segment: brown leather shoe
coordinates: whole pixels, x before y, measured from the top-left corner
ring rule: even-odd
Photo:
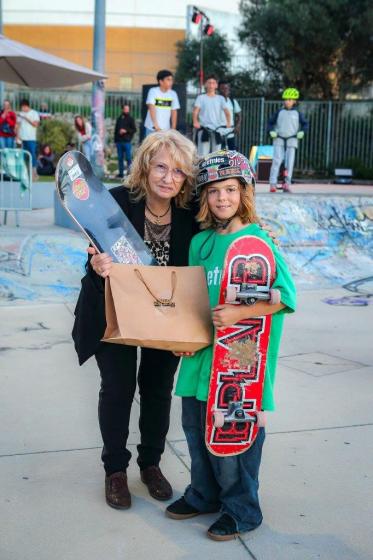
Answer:
[[[119,509],[128,509],[131,505],[131,496],[128,488],[127,481],[127,477],[126,473],[121,471],[105,477],[105,489],[106,501],[108,505],[114,508]]]
[[[150,495],[154,498],[161,501],[168,500],[172,498],[173,492],[172,488],[170,484],[164,476],[158,466],[151,466],[141,471],[141,479],[143,483],[147,485]]]

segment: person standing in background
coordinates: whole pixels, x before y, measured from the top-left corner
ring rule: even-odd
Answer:
[[[197,131],[197,146],[198,154],[202,156],[206,155],[210,152],[220,150],[221,148],[221,133],[223,128],[231,126],[230,114],[225,99],[216,93],[218,85],[216,77],[212,75],[207,77],[205,84],[206,93],[198,95],[195,102],[192,115],[193,119],[193,126]]]
[[[77,135],[79,149],[81,149],[86,158],[90,161],[92,152],[92,127],[90,123],[84,119],[81,115],[77,115],[74,120],[75,127]]]
[[[0,149],[5,148],[13,148],[16,133],[15,130],[17,118],[15,112],[11,110],[11,105],[9,100],[4,100],[3,107],[0,113]]]
[[[29,99],[23,99],[21,102],[21,111],[18,115],[17,130],[17,136],[22,143],[22,148],[31,154],[34,179],[37,178],[36,168],[37,162],[37,129],[40,124],[40,118],[38,112],[30,107]]]
[[[236,99],[231,96],[231,87],[228,81],[224,80],[219,80],[219,92],[224,98],[231,116],[231,125],[233,128],[233,130],[227,129],[226,135],[222,130],[221,136],[226,136],[226,141],[227,143],[226,148],[229,150],[236,150],[236,136],[240,133],[241,119],[242,115],[241,112],[241,108]]]
[[[157,75],[158,87],[151,87],[148,93],[146,102],[148,110],[144,124],[146,136],[153,132],[172,129],[176,129],[177,125],[177,112],[180,108],[180,105],[177,93],[172,89],[173,83],[173,74],[168,70],[160,70]]]
[[[118,118],[115,126],[114,141],[117,147],[119,171],[118,178],[123,178],[124,174],[124,156],[126,157],[127,165],[127,171],[129,171],[132,160],[132,139],[137,129],[134,118],[130,114],[130,108],[128,104],[124,104],[122,108],[122,113]]]
[[[300,95],[299,91],[295,88],[286,88],[282,95],[283,103],[283,107],[270,117],[267,128],[270,136],[273,141],[274,153],[270,173],[270,192],[275,193],[277,189],[278,174],[283,160],[287,171],[283,188],[283,192],[290,192],[290,188],[295,160],[295,153],[298,146],[298,140],[302,140],[306,131],[308,130],[308,123],[302,113],[298,110],[297,105]]]

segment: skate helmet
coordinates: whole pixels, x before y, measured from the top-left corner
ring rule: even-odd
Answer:
[[[197,192],[204,186],[210,183],[231,178],[237,178],[245,185],[252,185],[255,189],[255,178],[254,173],[247,158],[236,151],[220,150],[203,157],[200,161],[198,167],[199,169],[196,180],[196,188]]]
[[[289,88],[285,89],[282,95],[282,99],[289,99],[298,100],[300,96],[300,95],[299,91],[295,88]]]

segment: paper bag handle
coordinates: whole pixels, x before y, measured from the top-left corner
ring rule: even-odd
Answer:
[[[162,306],[175,307],[175,303],[172,301],[173,299],[176,287],[176,272],[174,271],[171,272],[171,298],[159,298],[154,294],[145,281],[141,273],[138,269],[134,269],[135,273],[139,279],[144,285],[147,290],[154,299],[154,306]]]

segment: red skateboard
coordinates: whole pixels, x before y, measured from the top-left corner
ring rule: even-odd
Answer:
[[[262,398],[272,315],[244,320],[232,326],[215,330],[214,350],[207,405],[205,440],[208,450],[215,455],[222,456],[234,455],[245,452],[254,443],[259,428],[265,424],[265,415],[262,409]],[[250,305],[259,300],[268,301],[273,304],[280,302],[280,292],[271,288],[275,278],[275,259],[271,248],[263,239],[253,236],[244,236],[233,242],[227,250],[220,290],[219,303],[244,304]]]

